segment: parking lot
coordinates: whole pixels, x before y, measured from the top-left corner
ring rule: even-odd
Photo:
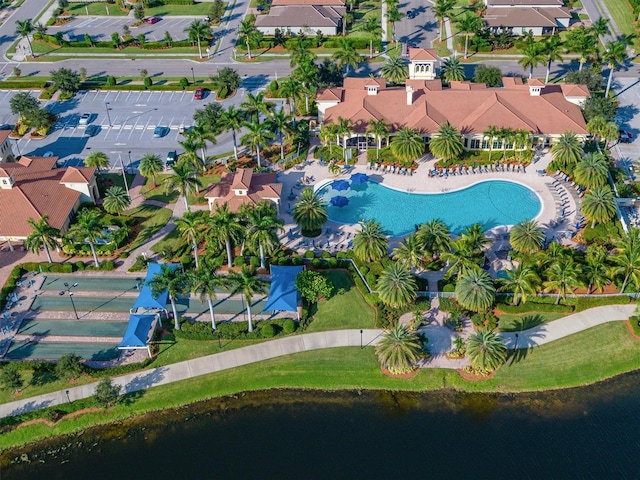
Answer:
[[[640,134],[640,97],[639,79],[635,78],[629,78],[621,77],[614,79],[614,89],[617,93],[620,104],[617,114],[616,123],[624,130],[632,134],[633,138],[628,142],[619,142],[614,147],[619,153],[618,157],[629,164],[640,160],[638,153],[638,146],[640,142],[638,138]]]

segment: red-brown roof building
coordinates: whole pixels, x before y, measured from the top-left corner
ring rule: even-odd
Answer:
[[[276,182],[276,177],[275,173],[255,173],[250,169],[239,169],[234,173],[227,173],[223,175],[219,183],[210,185],[205,196],[208,202],[210,211],[215,210],[216,206],[227,204],[231,212],[237,212],[242,205],[255,205],[262,201],[266,201],[273,202],[277,207],[280,203],[282,185]]]

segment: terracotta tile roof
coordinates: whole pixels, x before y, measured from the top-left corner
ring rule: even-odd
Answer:
[[[546,84],[542,81],[536,78],[531,78],[533,79],[529,79],[527,83],[528,86],[537,86],[544,87],[545,85]]]
[[[9,136],[11,131],[9,130],[0,130],[0,144],[4,142]]]
[[[275,6],[296,6],[303,5],[326,6],[345,6],[345,0],[273,0],[271,3],[272,7]]]
[[[435,61],[437,60],[436,49],[431,49],[417,48],[409,47],[409,57],[410,61],[419,60],[417,61],[424,60],[428,60]]]
[[[235,173],[228,173],[224,174],[219,183],[210,185],[204,197],[215,199],[215,204],[227,204],[232,212],[237,212],[242,205],[249,204],[256,204],[265,200],[280,199],[282,190],[282,185],[276,182],[276,177],[275,173],[255,173],[250,169],[240,169]],[[236,195],[233,189],[248,189],[247,195]],[[249,181],[246,186],[240,181],[245,181]]]
[[[322,89],[318,89],[316,97],[317,100],[335,100],[340,101],[342,98],[342,88],[324,88]]]
[[[96,167],[67,167],[66,171],[61,180],[62,183],[88,183],[95,173]]]
[[[232,188],[237,189],[247,189],[251,186],[253,173],[252,169],[239,169],[233,177],[232,184]]]
[[[272,7],[267,15],[262,15],[258,16],[255,22],[256,28],[265,27],[294,28],[303,26],[312,28],[319,27],[337,27],[342,17],[346,11],[345,7],[337,6],[297,5],[293,6],[276,6]]]
[[[555,7],[543,8],[521,7],[523,8],[494,8],[488,7],[483,18],[487,26],[491,28],[504,27],[558,27],[556,19],[563,19],[572,18],[568,9]]]
[[[563,84],[559,84],[565,96],[570,97],[585,97],[585,98],[589,96],[589,91],[587,85]]]

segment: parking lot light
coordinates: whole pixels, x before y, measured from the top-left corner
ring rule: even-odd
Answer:
[[[195,80],[194,69],[192,66],[191,68],[193,83],[195,86]]]
[[[110,102],[105,102],[105,106],[108,119],[109,126],[112,127],[112,125],[109,112],[110,109],[109,104],[110,106]]]

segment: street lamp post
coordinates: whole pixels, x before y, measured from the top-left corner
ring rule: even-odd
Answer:
[[[128,156],[129,160],[128,162],[127,169],[128,173],[131,173],[131,161],[132,163],[131,155],[131,151],[128,151]]]
[[[112,127],[112,125],[109,112],[110,109],[109,104],[110,106],[110,102],[105,102],[105,106],[108,119],[109,126]]]
[[[361,328],[360,333],[360,348],[363,349],[363,331]]]
[[[218,341],[219,349],[221,349],[221,334],[219,333],[218,332],[217,337]]]
[[[516,349],[517,350],[518,346],[517,348],[519,335],[518,333],[515,333],[515,340],[514,353]]]
[[[191,68],[193,83],[195,86],[195,80],[194,69],[192,66]]]
[[[129,195],[130,197],[129,191],[128,182],[127,182],[125,169],[121,156],[121,154],[119,154],[119,159],[121,164],[122,170],[122,174],[126,192],[128,197]]]
[[[68,293],[76,319],[80,319],[79,318],[73,298],[73,293],[72,289],[78,286],[78,283],[73,283],[71,286],[70,284],[65,282],[64,284],[65,290],[60,291],[58,295],[63,296],[66,294],[64,293]]]

